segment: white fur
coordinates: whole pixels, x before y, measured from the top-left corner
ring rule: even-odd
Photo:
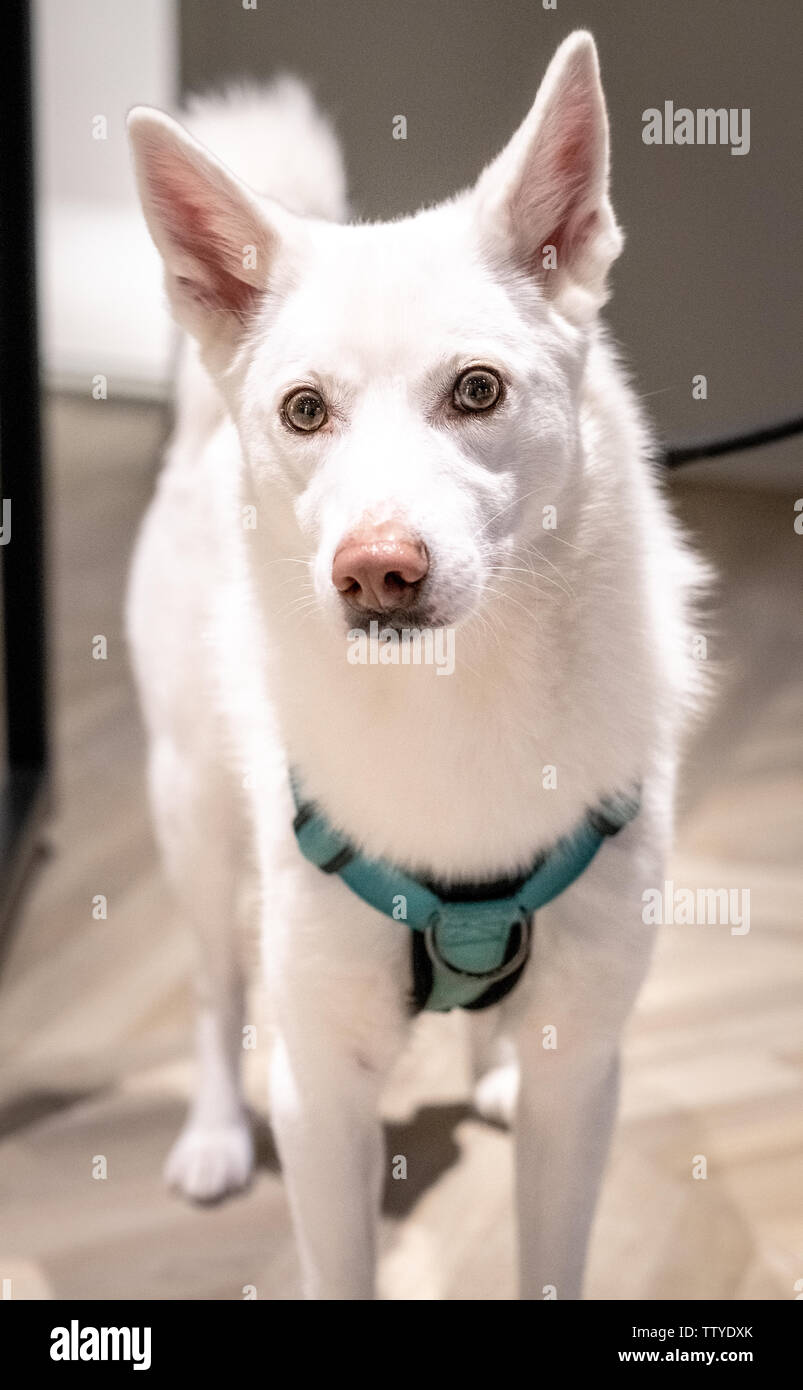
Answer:
[[[494,877],[527,865],[605,794],[641,781],[644,808],[573,887],[538,915],[527,976],[503,1005],[475,1018],[480,1105],[495,1119],[516,1105],[522,1297],[579,1297],[585,1245],[614,1111],[618,1037],[649,960],[652,931],[641,923],[641,891],[662,881],[680,733],[695,693],[687,620],[689,595],[701,576],[660,499],[643,417],[598,321],[608,266],[622,244],[607,198],[607,130],[593,41],[577,33],[557,53],[529,118],[472,191],[393,224],[345,226],[314,219],[344,214],[344,179],[331,134],[297,86],[196,111],[189,123],[226,163],[219,164],[166,116],[138,108],[130,119],[145,214],[165,261],[167,289],[178,321],[195,336],[180,369],[176,429],[134,561],[127,613],[149,738],[154,812],[168,870],[200,940],[199,1097],[167,1170],[192,1197],[212,1197],[247,1180],[251,1155],[237,1072],[242,984],[234,929],[237,887],[251,855],[261,884],[264,967],[276,1033],[270,1101],[310,1297],[367,1298],[373,1296],[374,1231],[384,1165],[377,1108],[381,1086],[407,1035],[409,928],[380,916],[300,857],[292,832],[288,763],[332,819],[363,849],[442,879]],[[345,619],[329,575],[336,545],[365,514],[402,517],[430,550],[432,622],[456,624],[456,673],[440,680],[432,667],[349,665]],[[501,371],[506,398],[486,419],[450,414],[450,382],[472,362]],[[295,436],[280,419],[281,400],[301,383],[321,390],[332,412],[324,430]],[[559,270],[541,272],[541,245],[555,237]],[[257,271],[238,263],[242,246],[257,247]],[[542,1048],[544,1025],[558,1028],[558,1050]],[[557,508],[557,530],[541,526],[547,506]],[[557,788],[544,790],[545,766],[557,768]],[[254,506],[257,529],[243,527],[243,507]],[[509,1035],[502,1055],[488,1033]]]

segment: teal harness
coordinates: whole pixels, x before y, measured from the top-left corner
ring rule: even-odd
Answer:
[[[387,860],[367,858],[336,830],[314,803],[301,800],[295,779],[291,778],[297,813],[292,825],[303,857],[327,874],[337,874],[357,896],[381,913],[412,928],[414,1007],[445,1012],[457,1006],[475,1010],[496,1002],[514,987],[529,957],[534,913],[558,896],[585,871],[606,837],[616,833],[639,812],[639,793],[604,798],[597,809],[589,811],[577,829],[539,857],[527,877],[488,884],[445,886],[413,877]]]

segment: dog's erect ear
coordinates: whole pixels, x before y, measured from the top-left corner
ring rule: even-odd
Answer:
[[[129,113],[128,124],[141,200],[149,231],[164,260],[167,291],[176,320],[202,342],[214,335],[235,342],[267,287],[270,263],[279,237],[256,196],[176,122],[155,108],[137,107]]]
[[[608,125],[595,44],[590,34],[579,30],[566,39],[553,58],[528,116],[500,155],[481,175],[475,190],[482,233],[488,248],[537,278],[547,296],[557,299],[573,296],[577,308],[584,298],[594,310],[604,301],[606,274],[624,244],[608,199]]]

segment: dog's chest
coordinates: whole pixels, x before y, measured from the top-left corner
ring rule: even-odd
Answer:
[[[584,785],[585,768],[571,757],[569,742],[554,720],[543,719],[540,726],[501,698],[495,705],[478,707],[471,701],[411,699],[409,705],[372,713],[353,705],[316,711],[296,705],[287,731],[290,761],[299,769],[309,793],[319,800],[334,823],[369,853],[436,876],[490,877],[528,867],[536,853],[574,826],[594,793]]]

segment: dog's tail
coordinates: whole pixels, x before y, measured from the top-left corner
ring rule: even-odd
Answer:
[[[189,131],[256,192],[274,198],[293,212],[343,222],[348,214],[345,170],[341,148],[330,122],[317,105],[308,87],[298,78],[284,74],[265,86],[240,83],[226,87],[222,92],[191,97],[178,117]]]

